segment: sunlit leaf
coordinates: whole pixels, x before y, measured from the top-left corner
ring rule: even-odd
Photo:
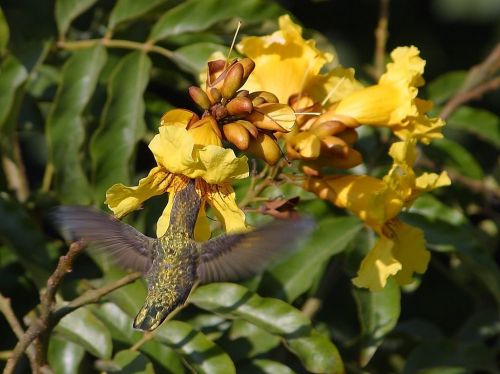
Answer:
[[[242,286],[231,283],[212,283],[198,288],[190,297],[190,301],[202,309],[224,315],[230,318],[241,318],[273,334],[281,336],[285,339],[286,346],[297,355],[307,370],[317,373],[329,372],[334,373],[340,373],[343,369],[343,365],[336,348],[329,340],[312,329],[311,324],[307,317],[298,310],[281,300],[261,297]]]
[[[56,21],[60,35],[64,35],[67,31],[70,25],[73,20],[92,6],[97,0],[56,0],[55,9],[55,15]]]
[[[16,92],[19,88],[26,80],[28,76],[26,69],[16,58],[10,55],[1,61],[0,68],[0,131],[2,129],[14,103]]]
[[[429,95],[429,99],[433,100],[437,104],[444,102],[450,98],[460,90],[467,75],[467,71],[451,71],[453,72],[448,72],[440,76],[428,84],[427,89]]]
[[[102,203],[105,198],[105,191],[112,185],[116,183],[129,183],[132,157],[137,143],[145,130],[144,117],[144,106],[143,93],[149,80],[149,74],[151,66],[151,61],[145,53],[137,51],[129,54],[123,58],[114,69],[109,81],[107,91],[108,96],[98,130],[94,134],[91,146],[91,155],[93,163],[95,190],[95,200]]]
[[[112,351],[112,344],[111,335],[103,323],[91,313],[89,309],[85,308],[79,308],[62,318],[54,330],[67,339],[82,346],[90,353],[100,358],[110,358]]]
[[[1,8],[0,9],[0,55],[3,53],[7,46],[9,41],[9,34],[10,34],[8,25],[3,12]]]
[[[89,183],[82,166],[81,148],[85,137],[85,132],[82,114],[95,89],[100,72],[106,60],[106,52],[104,46],[98,45],[90,48],[75,52],[64,65],[62,73],[62,80],[58,89],[57,94],[46,122],[47,141],[49,145],[50,157],[51,162],[54,166],[56,188],[63,203],[68,204],[89,204],[91,200],[91,192]]]
[[[77,374],[85,353],[85,349],[81,346],[70,341],[68,341],[54,334],[50,339],[48,350],[48,361],[50,366],[54,371],[56,373],[60,373]]]
[[[138,373],[150,374],[154,374],[153,366],[149,359],[144,355],[139,352],[130,350],[124,350],[117,353],[114,357],[112,361],[117,367],[120,373],[129,374]]]
[[[388,333],[392,331],[397,324],[401,310],[400,301],[400,290],[398,285],[391,279],[387,284],[382,291],[374,292],[364,289],[353,287],[352,291],[358,308],[358,316],[361,327],[361,343],[360,362],[361,366],[367,365]]]
[[[173,57],[173,61],[182,69],[191,73],[196,77],[202,70],[206,68],[208,61],[212,54],[219,51],[226,55],[228,51],[228,47],[212,43],[196,43],[184,46],[175,50]]]
[[[250,362],[246,364],[240,365],[238,373],[243,374],[292,374],[296,373],[293,370],[279,362],[267,359],[255,359]]]
[[[350,217],[343,217],[339,218],[328,218],[318,222],[316,230],[312,233],[310,238],[297,252],[293,254],[286,260],[272,269],[264,275],[263,282],[261,288],[265,288],[272,291],[273,294],[280,297],[286,297],[287,301],[292,301],[311,287],[314,281],[317,268],[323,263],[328,260],[334,255],[343,251],[356,235],[362,227],[361,223],[357,219]]]
[[[162,325],[156,330],[155,339],[169,346],[184,357],[195,370],[200,373],[236,373],[235,367],[229,356],[203,334],[193,329],[189,324],[179,321],[168,321]]]
[[[162,16],[153,27],[150,34],[149,39],[153,41],[161,40],[178,34],[205,30],[216,23],[234,18],[238,18],[247,22],[253,22],[274,17],[280,13],[280,9],[275,3],[258,0],[248,0],[239,2],[228,0],[188,0],[166,12]]]

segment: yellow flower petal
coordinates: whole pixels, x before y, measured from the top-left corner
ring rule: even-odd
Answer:
[[[220,147],[215,145],[199,146],[195,146],[193,138],[185,129],[173,126],[163,126],[159,128],[160,133],[154,137],[149,146],[159,164],[172,173],[185,175],[190,178],[201,178],[210,184],[218,184],[247,177],[249,175],[247,157],[236,157],[233,150]]]
[[[238,51],[254,60],[256,67],[243,87],[251,92],[262,90],[271,92],[278,97],[280,103],[287,103],[290,96],[297,93],[303,93],[306,83],[319,72],[322,67],[333,59],[332,54],[324,53],[316,48],[314,40],[303,40],[301,27],[293,23],[288,14],[279,18],[280,30],[264,37],[245,37],[236,47]]]
[[[380,78],[379,83],[383,84],[391,82],[394,83],[406,82],[404,84],[416,87],[420,87],[425,83],[422,77],[425,65],[425,61],[419,56],[420,52],[414,45],[409,47],[398,47],[391,52],[392,63],[387,64],[387,71]]]
[[[242,210],[237,205],[234,191],[231,186],[228,185],[223,188],[208,192],[208,196],[207,201],[213,209],[219,220],[222,224],[225,231],[229,233],[246,231],[247,227],[245,223],[245,216]]]
[[[346,208],[355,214],[367,224],[379,233],[386,221],[395,217],[401,210],[403,206],[403,202],[395,191],[389,189],[383,181],[369,176],[361,176],[347,175],[327,178],[323,178],[326,185],[335,192],[336,196],[332,202],[339,207]]]
[[[306,159],[313,159],[317,158],[320,154],[321,148],[321,142],[319,138],[314,134],[308,131],[304,131],[297,134],[287,139],[293,149],[298,153],[299,153],[301,158]]]
[[[197,241],[205,241],[209,239],[211,235],[210,229],[205,211],[204,203],[202,203],[197,219],[195,226],[194,233],[194,239]],[[157,222],[156,234],[158,238],[164,235],[169,227],[171,210],[172,210],[175,193],[171,192],[169,195],[169,199],[167,205],[161,215]]]
[[[122,184],[116,184],[109,188],[106,193],[106,200],[105,202],[113,212],[115,216],[119,218],[139,208],[144,201],[154,196],[164,193],[172,181],[172,175],[161,167],[157,166],[151,170],[147,177],[140,180],[138,186],[132,187],[128,187]]]
[[[351,281],[358,287],[368,288],[372,291],[380,291],[385,287],[388,278],[396,274],[402,269],[402,265],[393,255],[394,241],[386,237],[381,237],[373,248],[369,252],[362,261],[356,277]]]
[[[416,179],[416,188],[420,191],[418,192],[430,191],[440,187],[447,186],[451,184],[451,180],[445,170],[438,175],[434,173],[424,173]]]
[[[304,91],[307,95],[311,96],[315,102],[321,102],[326,99],[330,103],[334,103],[339,101],[348,95],[363,88],[362,84],[354,78],[354,68],[345,68],[341,66],[337,66],[326,74],[319,74],[311,77],[306,83]]]
[[[398,283],[402,285],[411,283],[413,280],[413,273],[418,273],[422,274],[426,271],[430,258],[430,252],[426,249],[423,231],[407,224],[399,222],[399,223],[394,231],[394,242],[393,255],[402,266],[401,270],[395,275],[395,278]]]
[[[186,128],[190,124],[195,122],[199,120],[199,118],[194,112],[184,109],[174,109],[165,113],[162,117],[160,121],[160,126],[166,126],[170,125],[182,128]]]

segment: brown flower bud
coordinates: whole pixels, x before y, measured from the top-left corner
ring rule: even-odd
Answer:
[[[216,87],[212,87],[211,89],[210,87],[209,93],[212,103],[218,103],[221,101],[222,97],[221,93],[220,92]]]
[[[212,87],[220,85],[225,76],[226,68],[227,64],[226,60],[214,60],[214,61],[208,61],[207,79],[206,83],[207,87]]]
[[[258,130],[251,122],[243,120],[237,120],[239,121],[235,121],[245,128],[250,134],[253,138],[257,138],[258,134]]]
[[[345,130],[346,126],[341,123],[337,121],[328,121],[324,122],[316,122],[312,124],[311,129],[315,134],[321,138],[326,136],[335,135]]]
[[[229,114],[232,115],[240,115],[249,114],[253,111],[253,106],[251,100],[247,97],[236,97],[230,101],[226,104],[226,108]]]
[[[344,158],[348,157],[349,153],[349,147],[347,143],[341,139],[337,137],[333,136],[328,136],[321,139],[321,144],[322,152],[326,152],[336,156]]]
[[[250,93],[250,95],[249,95],[251,99],[255,99],[259,97],[263,99],[265,103],[277,103],[280,101],[279,100],[275,95],[270,92],[266,91],[257,91]]]
[[[335,168],[340,169],[349,169],[354,167],[362,163],[363,159],[361,154],[356,150],[352,148],[349,148],[349,151],[346,157],[333,157],[328,160],[328,165]]]
[[[237,98],[238,97],[248,97],[249,95],[249,91],[247,90],[241,90],[236,93]]]
[[[199,87],[195,86],[190,86],[188,92],[191,97],[196,104],[200,107],[205,110],[208,110],[212,104],[211,104],[210,100],[205,92]]]
[[[253,123],[257,127],[264,130],[283,132],[289,132],[295,122],[295,114],[291,108],[287,104],[267,103],[254,108],[253,112],[245,118],[247,120]]]
[[[336,137],[340,138],[345,141],[348,145],[351,145],[355,143],[358,139],[358,134],[355,129],[350,128],[346,128],[345,130],[335,135]]]
[[[243,67],[244,71],[242,83],[242,86],[246,81],[247,79],[254,69],[255,67],[255,63],[252,59],[248,58],[244,58],[238,61],[238,63]]]
[[[241,64],[237,63],[230,67],[222,85],[221,89],[221,93],[223,98],[230,99],[234,96],[238,89],[242,86],[244,70]]]
[[[256,139],[252,139],[249,144],[248,151],[253,154],[257,157],[262,159],[270,165],[274,165],[279,161],[281,154],[279,147],[275,140],[268,135],[267,134],[259,133]]]
[[[245,150],[248,149],[250,140],[250,134],[242,125],[237,122],[233,122],[224,125],[222,129],[225,137],[228,141],[232,143],[241,150]]]
[[[262,97],[259,96],[252,99],[252,102],[253,106],[258,106],[266,103],[265,99]]]

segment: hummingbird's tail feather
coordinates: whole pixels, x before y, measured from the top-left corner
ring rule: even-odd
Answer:
[[[151,331],[157,328],[168,316],[172,312],[178,307],[184,304],[190,292],[190,287],[184,291],[180,293],[175,292],[178,290],[163,290],[162,295],[155,295],[155,293],[148,293],[144,305],[134,319],[133,328],[145,331]]]

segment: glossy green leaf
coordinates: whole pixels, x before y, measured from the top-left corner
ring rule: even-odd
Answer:
[[[229,356],[203,334],[193,329],[189,324],[179,321],[169,321],[164,323],[156,330],[155,339],[169,346],[184,357],[195,372],[204,373],[237,373],[232,361]]]
[[[138,18],[150,12],[160,5],[165,3],[172,2],[171,0],[118,0],[110,13],[108,26],[111,30],[116,28],[120,23],[129,22]]]
[[[55,16],[58,29],[60,35],[64,35],[67,31],[70,25],[73,20],[92,6],[97,0],[56,0],[55,9]]]
[[[46,122],[46,132],[51,162],[54,166],[56,188],[63,204],[89,204],[91,200],[91,192],[89,183],[83,168],[81,150],[85,137],[84,123],[82,115],[95,89],[100,72],[106,60],[106,50],[101,44],[96,46],[76,52],[68,59],[63,68],[61,82]]]
[[[95,201],[102,202],[105,198],[105,191],[112,185],[116,183],[130,183],[131,164],[136,145],[145,130],[144,117],[144,106],[143,94],[149,80],[149,74],[152,62],[144,52],[133,52],[122,58],[113,71],[108,83],[107,94],[107,100],[103,112],[98,130],[94,133],[91,146],[91,156],[93,164],[95,187]]]
[[[458,143],[449,139],[444,138],[433,141],[426,149],[426,151],[431,157],[444,163],[445,166],[455,169],[463,175],[476,179],[482,179],[484,174],[480,165],[469,151]]]
[[[111,357],[112,349],[112,343],[111,334],[103,323],[96,317],[91,312],[88,308],[82,307],[74,311],[62,318],[54,330],[67,339],[82,346],[90,353],[97,357],[106,359]]]
[[[431,194],[425,194],[421,196],[413,203],[410,211],[423,215],[433,220],[441,220],[453,225],[461,225],[467,223],[467,220],[462,212],[457,209],[458,208],[448,206]]]
[[[47,280],[52,271],[52,264],[48,254],[46,244],[39,228],[25,209],[5,192],[0,192],[0,226],[0,238],[14,254],[36,284],[37,286],[41,287],[45,286]]]
[[[122,373],[127,374],[141,373],[146,374],[154,374],[155,371],[151,362],[146,356],[139,352],[130,350],[124,350],[117,353],[114,357],[112,361],[116,365],[118,370]]]
[[[200,308],[232,318],[241,318],[273,334],[284,337],[288,348],[297,355],[307,370],[316,373],[342,373],[343,365],[336,348],[329,340],[312,329],[309,319],[301,312],[290,305],[278,299],[260,297],[243,286],[231,283],[214,283],[197,288],[191,295],[189,300]]]
[[[81,346],[70,341],[68,341],[56,335],[52,335],[50,339],[48,351],[48,361],[50,366],[56,374],[57,373],[78,374],[81,363],[85,354],[85,349]]]
[[[196,43],[194,44],[187,45],[176,50],[173,55],[173,60],[180,68],[193,74],[197,78],[201,71],[207,68],[207,63],[212,55],[216,52],[221,52],[225,57],[228,51],[228,47],[212,43]]]
[[[286,366],[279,362],[267,359],[255,359],[250,362],[242,365],[238,367],[238,373],[241,374],[294,374],[295,372],[287,366]]]
[[[492,112],[485,110],[466,106],[462,106],[455,111],[449,118],[447,121],[447,128],[455,129],[459,129],[478,136],[478,137],[484,141],[492,144],[497,147],[500,147],[500,118]]]
[[[427,88],[429,99],[438,104],[443,103],[450,98],[459,91],[463,84],[467,75],[467,71],[451,71],[453,72],[448,72],[438,77],[428,84]]]
[[[279,337],[271,334],[265,330],[253,324],[241,319],[238,319],[233,322],[228,335],[227,348],[229,354],[236,360],[253,357],[271,350],[279,345],[280,341]]]
[[[274,3],[261,0],[231,1],[233,0],[188,0],[173,8],[164,13],[163,15],[152,28],[149,39],[153,41],[161,40],[171,36],[189,32],[193,32],[205,30],[216,23],[234,18],[242,19],[243,21],[250,22],[272,18],[277,16],[281,13],[281,9]]]
[[[0,9],[0,55],[4,52],[7,47],[9,40],[10,33],[9,26],[6,19],[4,14],[1,8]]]
[[[289,258],[265,273],[262,283],[261,288],[272,289],[274,295],[280,297],[284,297],[289,301],[293,301],[300,295],[308,290],[313,284],[318,267],[327,261],[334,255],[342,252],[355,237],[358,232],[362,227],[361,223],[356,218],[350,217],[342,217],[340,218],[327,218],[317,223],[316,230],[312,233],[310,238],[296,253],[292,254]]]
[[[19,88],[26,80],[28,76],[26,69],[16,58],[10,55],[1,61],[0,68],[0,129],[1,131],[14,104],[16,92]]]
[[[382,342],[386,335],[392,331],[396,325],[400,315],[401,309],[401,299],[399,286],[391,279],[382,291],[376,292],[370,292],[369,290],[353,287],[352,291],[358,308],[358,316],[361,327],[361,343],[360,362],[361,366],[366,366],[373,356]]]

